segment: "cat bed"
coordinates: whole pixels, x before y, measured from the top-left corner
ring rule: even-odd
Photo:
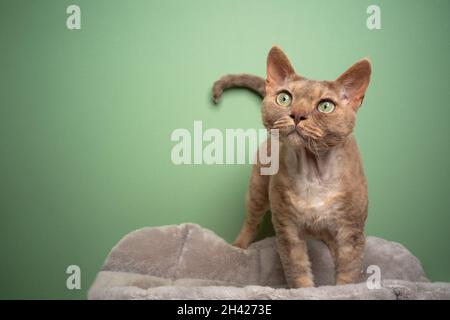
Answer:
[[[194,224],[182,224],[159,227],[148,227],[129,233],[111,250],[88,293],[88,299],[450,299],[450,283],[430,283],[426,277],[419,260],[400,244],[375,237],[367,237],[364,261],[364,271],[359,279],[359,283],[334,287],[334,267],[329,251],[322,242],[312,240],[308,242],[308,247],[316,288],[287,289],[285,280],[273,237],[253,243],[247,250],[233,247],[211,231]],[[381,285],[377,288],[369,288],[366,281],[368,277],[373,276],[373,265],[380,267]]]

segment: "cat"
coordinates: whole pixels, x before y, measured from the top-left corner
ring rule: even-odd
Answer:
[[[214,83],[213,98],[217,104],[225,89],[233,87],[243,87],[253,90],[262,97],[262,120],[266,129],[279,129],[279,171],[273,175],[260,175],[261,164],[257,162],[253,167],[246,197],[246,219],[233,245],[245,249],[254,239],[264,215],[270,208],[272,215],[272,221],[276,235],[276,243],[288,286],[294,288],[315,286],[305,240],[310,237],[321,239],[329,249],[335,265],[335,281],[337,285],[357,282],[361,274],[365,241],[364,228],[368,210],[368,190],[362,162],[356,141],[352,133],[355,125],[356,114],[363,101],[371,77],[371,64],[368,59],[359,60],[334,81],[321,81],[311,80],[296,74],[288,58],[278,46],[273,46],[268,54],[266,79],[246,74],[225,76]],[[270,146],[270,138],[266,141]]]

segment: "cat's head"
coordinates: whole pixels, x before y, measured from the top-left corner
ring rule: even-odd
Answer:
[[[315,154],[320,153],[342,142],[353,130],[355,123],[356,113],[362,102],[369,83],[371,72],[370,62],[366,59],[358,61],[334,81],[322,81],[310,80],[296,74],[289,60],[280,48],[275,46],[270,50],[267,61],[266,95],[263,101],[262,113],[264,126],[268,129],[279,129],[280,140],[294,147],[305,147]]]

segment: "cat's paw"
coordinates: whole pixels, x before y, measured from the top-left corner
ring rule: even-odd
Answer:
[[[347,274],[343,273],[345,274],[337,274],[336,279],[336,285],[343,285],[355,283],[358,277],[357,275],[358,275],[357,273],[351,274]]]
[[[296,278],[295,278],[291,286],[293,288],[303,288],[314,287],[314,283],[312,279],[308,276],[301,276]]]
[[[241,241],[236,241],[232,244],[235,248],[236,247],[243,249],[247,249],[249,245],[250,244],[245,243]]]

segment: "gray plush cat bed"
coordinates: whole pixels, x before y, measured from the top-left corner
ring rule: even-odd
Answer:
[[[368,289],[366,281],[370,274],[361,274],[360,283],[334,287],[334,267],[328,250],[322,242],[312,240],[308,244],[316,288],[287,289],[279,258],[275,246],[274,238],[267,238],[253,244],[246,250],[233,247],[211,231],[194,224],[182,224],[169,226],[139,229],[127,235],[112,249],[89,291],[88,299],[450,299],[450,283],[430,283],[427,279],[420,263],[406,248],[399,244],[374,237],[367,238],[364,262],[364,271],[370,265],[380,266],[382,282],[380,289]]]

